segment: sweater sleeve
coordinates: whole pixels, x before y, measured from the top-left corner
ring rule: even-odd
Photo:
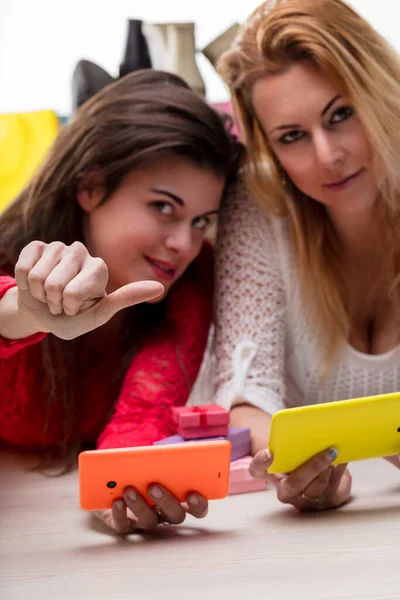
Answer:
[[[215,402],[229,409],[238,397],[271,414],[284,407],[285,321],[285,296],[282,275],[279,265],[279,253],[274,225],[261,207],[252,199],[243,183],[238,183],[225,200],[219,229],[216,256],[216,306],[214,350],[215,360]]]
[[[132,361],[126,374],[112,418],[98,439],[98,448],[109,448],[150,445],[154,442],[175,433],[176,427],[172,420],[171,408],[176,405],[185,405],[200,368],[207,341],[212,315],[212,298],[213,260],[211,247],[206,245],[192,268],[190,277],[183,277],[171,291],[168,296],[167,322],[161,331],[146,341]]]
[[[20,340],[10,340],[0,336],[0,359],[5,359],[9,358],[21,350],[31,345],[38,343],[43,340],[46,335],[45,333],[37,333],[35,334]],[[9,276],[0,276],[0,301],[7,291],[16,285],[15,279]]]

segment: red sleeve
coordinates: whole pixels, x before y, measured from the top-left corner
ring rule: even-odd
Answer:
[[[168,295],[167,327],[147,341],[132,361],[125,377],[113,416],[98,440],[98,448],[111,448],[150,445],[157,440],[175,433],[176,429],[172,419],[172,406],[185,404],[199,371],[207,341],[212,315],[213,255],[211,246],[206,245],[191,269],[191,273],[181,279]]]
[[[10,357],[26,347],[39,342],[47,335],[44,333],[38,333],[21,340],[11,340],[0,337],[0,359],[6,359]],[[7,291],[16,285],[15,279],[9,276],[0,276],[0,301]]]

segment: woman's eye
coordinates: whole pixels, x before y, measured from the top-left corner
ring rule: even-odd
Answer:
[[[193,222],[193,227],[200,230],[204,231],[209,225],[211,220],[207,217],[202,216],[204,217],[197,217]]]
[[[157,201],[152,203],[152,204],[157,211],[158,212],[162,215],[167,216],[172,215],[174,212],[174,207],[169,203],[167,202]]]
[[[353,107],[349,106],[342,106],[333,112],[329,122],[332,125],[346,120],[352,116],[353,116],[354,112],[354,111]]]
[[[282,144],[290,144],[295,142],[303,138],[305,134],[302,131],[298,130],[294,130],[288,132],[279,138],[279,142]]]

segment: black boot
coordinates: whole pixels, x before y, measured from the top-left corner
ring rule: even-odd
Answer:
[[[128,32],[124,57],[120,67],[119,74],[120,78],[129,73],[140,69],[151,68],[152,66],[148,48],[147,42],[142,32],[142,20],[128,20]]]

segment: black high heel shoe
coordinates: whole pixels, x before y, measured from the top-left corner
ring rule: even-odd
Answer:
[[[152,66],[148,47],[146,39],[142,32],[142,20],[128,20],[128,31],[123,62],[120,65],[119,74],[120,78],[129,73],[140,69],[151,68]]]

